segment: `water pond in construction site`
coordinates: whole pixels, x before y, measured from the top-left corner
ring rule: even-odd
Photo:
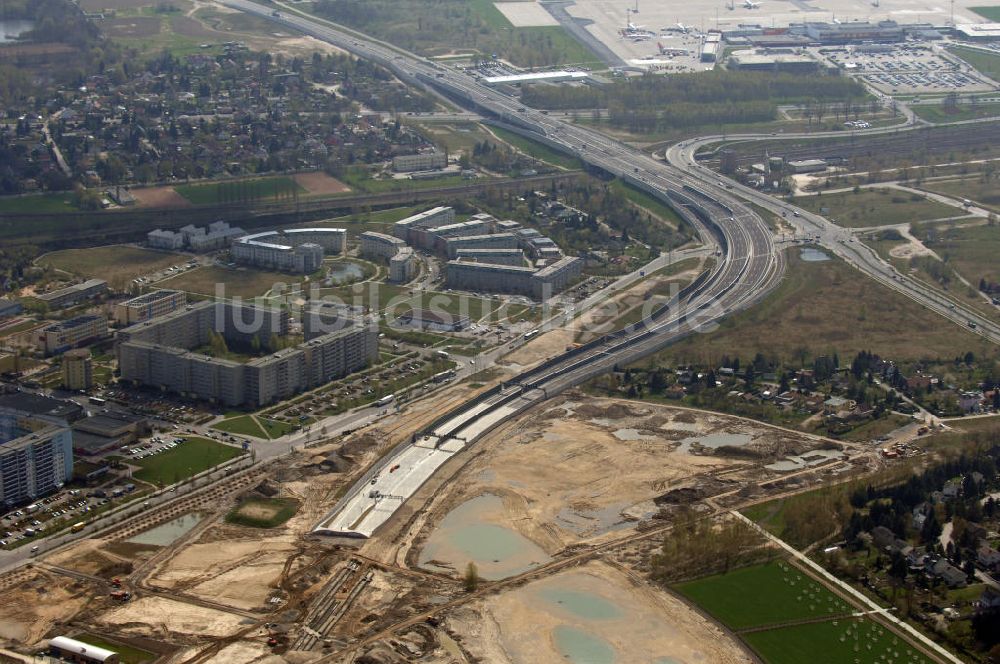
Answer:
[[[550,559],[543,549],[513,529],[505,525],[506,518],[502,500],[493,494],[484,494],[463,503],[447,514],[427,540],[422,548],[419,561],[421,566],[433,570],[450,570],[462,573],[469,562],[476,564],[480,577],[490,580],[501,579],[521,573],[546,562]]]
[[[198,512],[193,512],[181,516],[140,533],[125,541],[130,543],[151,546],[168,546],[192,530],[202,519],[204,515]]]
[[[752,435],[740,433],[730,433],[718,432],[700,436],[683,439],[677,452],[687,453],[691,450],[692,445],[696,443],[704,447],[715,449],[726,446],[737,447],[741,447],[750,443],[753,439]]]
[[[632,660],[631,646],[618,636],[623,626],[633,622],[635,608],[619,603],[629,594],[620,592],[606,582],[585,574],[570,573],[553,577],[525,587],[526,601],[530,602],[541,615],[536,618],[539,628],[548,631],[551,645],[564,661],[574,664],[610,664]],[[669,658],[663,657],[651,661],[662,664],[675,661]]]

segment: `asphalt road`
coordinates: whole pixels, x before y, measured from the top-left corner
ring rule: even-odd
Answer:
[[[439,65],[328,22],[299,13],[287,5],[275,10],[244,0],[221,0],[223,4],[282,24],[392,69],[401,79],[439,91],[469,109],[490,116],[601,169],[679,208],[709,248],[718,248],[719,262],[710,277],[686,302],[675,304],[666,315],[596,348],[552,362],[542,374],[518,382],[519,399],[511,400],[509,392],[485,403],[473,403],[450,414],[430,449],[407,447],[383,462],[387,472],[360,480],[335,509],[322,520],[325,532],[370,535],[449,457],[439,451],[461,449],[494,425],[560,390],[611,369],[616,364],[635,360],[760,299],[781,279],[784,263],[765,221],[729,193],[723,183],[688,178],[684,169],[662,162],[595,131],[566,122],[547,113],[527,107],[463,71]]]

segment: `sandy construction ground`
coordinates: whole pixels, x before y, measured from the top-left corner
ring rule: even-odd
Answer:
[[[734,640],[675,598],[649,586],[604,563],[591,563],[583,567],[560,573],[455,612],[448,617],[447,625],[456,632],[467,649],[491,664],[529,664],[564,661],[566,656],[559,646],[559,631],[568,630],[571,635],[582,632],[609,645],[614,651],[615,661],[628,662],[692,664],[734,664],[752,661]],[[575,596],[593,598],[583,612],[571,603]]]
[[[906,244],[902,244],[894,247],[889,252],[891,256],[895,258],[908,259],[915,257],[926,256],[930,256],[938,260],[942,260],[935,252],[927,247],[917,238],[910,233],[908,225],[904,224],[897,227],[898,231],[907,242]]]
[[[70,620],[91,602],[95,589],[93,585],[41,570],[35,569],[30,572],[29,578],[16,586],[3,591],[3,599],[0,603],[0,642],[15,642],[19,644],[35,644],[57,623],[63,623]]]
[[[160,187],[134,188],[131,192],[137,200],[139,206],[143,207],[164,208],[190,207],[191,203],[186,199],[175,191],[173,187],[165,186]]]
[[[342,193],[350,191],[349,187],[340,181],[322,172],[300,173],[294,176],[295,182],[307,190],[310,194],[317,195],[325,195]]]
[[[235,633],[245,619],[240,616],[159,597],[141,597],[135,601],[107,612],[98,618],[98,622],[115,627],[123,634],[136,634],[146,636],[154,634],[164,637],[170,637],[176,635],[188,635],[214,637],[226,636]]]
[[[495,434],[480,442],[481,454],[464,469],[462,481],[452,482],[450,498],[443,503],[442,512],[478,495],[491,494],[503,499],[505,514],[490,521],[517,531],[552,554],[573,543],[603,539],[659,511],[652,499],[677,486],[687,485],[699,474],[746,465],[745,461],[676,451],[681,439],[713,432],[744,432],[751,427],[720,416],[698,414],[647,404],[587,398],[585,403],[572,396],[557,401],[518,428],[517,432]],[[757,433],[762,439],[770,434]]]
[[[158,566],[148,579],[149,584],[163,589],[179,591],[239,609],[248,610],[264,608],[283,573],[287,560],[299,551],[298,538],[308,532],[329,505],[323,500],[336,476],[316,476],[310,482],[298,481],[284,483],[282,487],[285,494],[305,499],[298,513],[283,526],[269,529],[259,529],[231,525],[221,521],[208,528],[201,535]]]
[[[554,26],[558,25],[558,21],[540,4],[531,0],[519,2],[495,2],[494,6],[507,18],[514,27],[533,27]]]

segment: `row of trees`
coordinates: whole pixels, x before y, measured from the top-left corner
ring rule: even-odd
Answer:
[[[696,104],[742,104],[761,101],[791,104],[813,100],[824,101],[861,100],[867,96],[863,86],[850,78],[835,76],[803,76],[788,74],[757,72],[733,72],[719,71],[679,74],[668,76],[647,75],[618,81],[608,86],[582,87],[537,85],[525,86],[522,99],[529,105],[546,108],[571,110],[575,109],[606,108],[616,101],[633,108],[655,108],[679,103]]]

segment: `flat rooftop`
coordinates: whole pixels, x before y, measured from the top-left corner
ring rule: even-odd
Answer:
[[[589,77],[589,73],[583,72],[561,70],[560,71],[544,72],[534,72],[488,77],[484,77],[484,81],[491,84],[512,84],[528,82],[562,81],[565,80],[583,80]]]

